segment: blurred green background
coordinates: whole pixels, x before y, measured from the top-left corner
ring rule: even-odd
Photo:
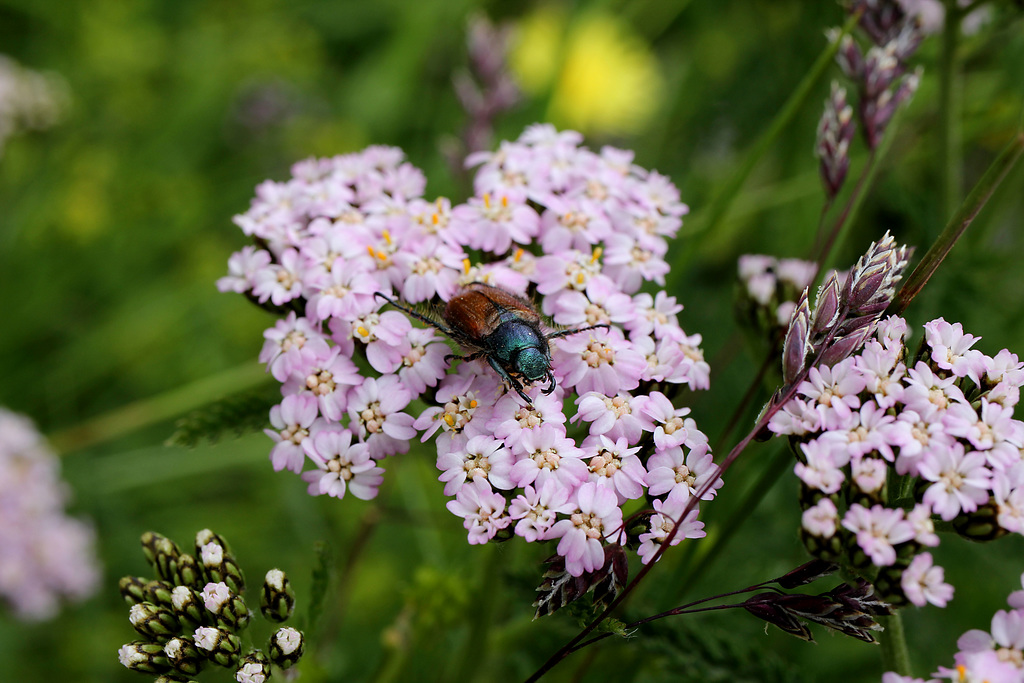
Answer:
[[[70,101],[57,127],[12,137],[0,158],[0,281],[5,319],[0,340],[0,404],[29,415],[60,445],[74,513],[94,520],[106,579],[99,594],[49,623],[25,625],[0,612],[0,680],[139,681],[117,662],[117,648],[134,637],[115,583],[124,574],[150,574],[138,548],[139,533],[153,528],[189,546],[196,530],[209,526],[230,540],[252,584],[274,565],[289,572],[306,610],[316,541],[329,542],[337,572],[302,668],[303,680],[522,680],[579,628],[568,614],[530,621],[545,549],[518,543],[469,548],[460,521],[446,511],[429,447],[390,460],[383,494],[375,502],[310,498],[299,478],[271,471],[268,439],[259,433],[192,450],[164,446],[178,408],[263,383],[255,360],[272,317],[213,285],[245,238],[230,219],[247,208],[257,182],[284,179],[296,159],[355,151],[369,144],[399,145],[428,178],[427,196],[464,197],[465,187],[441,154],[466,123],[450,79],[467,65],[466,24],[474,12],[514,24],[524,101],[497,124],[497,139],[516,137],[527,123],[544,120],[584,130],[592,149],[606,143],[635,149],[637,163],[670,175],[693,210],[677,243],[668,289],[685,305],[682,327],[703,334],[713,390],[692,397],[693,414],[714,442],[760,363],[741,351],[731,311],[736,258],[745,252],[807,257],[823,200],[811,148],[833,67],[760,162],[724,221],[707,232],[707,209],[827,43],[823,31],[844,21],[838,3],[791,0],[488,2],[465,0],[290,2],[283,0],[0,0],[0,52],[31,68],[61,75]],[[817,647],[797,641],[738,612],[658,621],[628,641],[610,640],[568,659],[548,677],[553,681],[587,680],[879,680],[879,649],[815,630]],[[908,314],[914,325],[941,315],[984,337],[978,348],[1024,353],[1024,191],[1024,172],[1017,167]],[[886,229],[923,252],[947,221],[937,159],[939,38],[930,37],[915,57],[925,74],[875,184],[836,261],[846,266]],[[793,477],[784,474],[705,573],[688,581],[693,549],[670,552],[625,610],[627,620],[777,575],[802,562]],[[1024,96],[1024,22],[1006,2],[994,22],[959,43],[954,108],[965,192],[1019,127]],[[968,628],[983,628],[1024,571],[1024,543],[1015,537],[986,546],[947,538],[935,556],[958,591],[949,609],[908,610],[905,623],[919,676],[950,663],[957,636]],[[728,475],[720,498],[701,513],[715,536],[769,464],[779,444],[755,445]]]

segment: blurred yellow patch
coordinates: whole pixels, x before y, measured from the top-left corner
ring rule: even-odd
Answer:
[[[532,94],[552,88],[549,115],[553,122],[589,133],[625,134],[641,131],[660,105],[663,83],[657,62],[648,45],[623,22],[613,15],[597,12],[580,16],[569,22],[562,12],[546,6],[523,19],[518,28],[516,43],[510,56],[510,64],[521,87]]]
[[[68,185],[64,197],[59,227],[65,235],[76,238],[83,243],[90,241],[105,230],[109,221],[110,209],[108,199],[109,184],[115,168],[115,160],[108,150],[94,148],[82,151],[72,163],[72,167],[68,177]]]

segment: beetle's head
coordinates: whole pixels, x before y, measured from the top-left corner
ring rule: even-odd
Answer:
[[[528,382],[537,382],[548,377],[551,373],[550,362],[548,358],[541,349],[533,347],[528,347],[521,350],[518,355],[515,362],[516,366],[516,371]]]

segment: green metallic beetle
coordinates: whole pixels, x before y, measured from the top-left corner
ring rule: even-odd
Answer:
[[[478,282],[463,287],[447,302],[439,321],[397,302],[381,293],[376,295],[415,318],[439,330],[471,353],[464,355],[449,355],[446,360],[457,358],[468,361],[485,358],[490,366],[531,406],[532,402],[524,390],[525,385],[546,381],[547,385],[542,391],[546,394],[552,393],[557,385],[551,367],[550,340],[593,329],[609,327],[605,324],[545,333],[541,329],[542,317],[531,302],[524,298],[496,287]]]

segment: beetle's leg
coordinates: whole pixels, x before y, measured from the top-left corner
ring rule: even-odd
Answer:
[[[564,330],[544,335],[547,340],[569,336],[577,333],[597,329],[610,329],[610,325],[602,323],[603,324],[599,324],[576,329]]]
[[[499,375],[506,382],[518,393],[529,406],[532,406],[532,401],[528,395],[524,392],[522,383],[517,379],[509,374],[495,359],[493,356],[487,356],[488,362],[491,366]]]
[[[479,359],[481,357],[486,355],[486,352],[482,351],[467,355],[449,354],[444,357],[445,362],[450,362],[451,360],[458,359],[465,361],[471,361]]]
[[[452,331],[444,325],[424,315],[409,307],[394,300],[381,292],[377,292],[373,295],[377,298],[383,299],[393,306],[418,320],[431,326],[448,336],[454,338]]]
[[[553,372],[549,370],[546,378],[549,382],[548,386],[541,391],[546,395],[549,395],[555,390],[556,386],[556,381]]]

